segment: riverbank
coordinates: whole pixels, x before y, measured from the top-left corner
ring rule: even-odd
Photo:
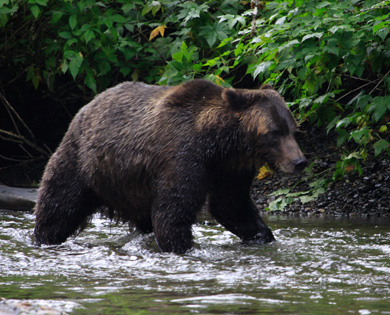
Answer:
[[[337,162],[340,158],[342,152],[336,145],[336,137],[326,134],[325,130],[319,129],[306,128],[298,140],[309,161],[309,171],[299,174],[292,175],[276,173],[260,180],[255,180],[252,191],[252,195],[260,211],[266,211],[270,208],[285,213],[314,214],[322,214],[342,216],[381,216],[390,217],[390,158],[385,153],[375,159],[369,158],[363,168],[361,176],[353,172],[345,176],[343,180],[335,182],[330,180]],[[45,160],[26,162],[15,167],[0,168],[0,183],[13,187],[37,187],[45,165]],[[290,194],[284,194],[275,196],[270,194],[280,191],[282,189],[291,189]],[[329,181],[326,191],[324,185],[325,181]]]
[[[288,199],[289,195],[274,196],[269,194],[291,187],[290,195],[295,193],[296,197],[292,197],[295,201],[285,206],[283,213],[320,214],[343,216],[378,216],[390,217],[390,156],[383,154],[376,158],[369,156],[363,167],[361,176],[356,172],[351,172],[344,176],[343,180],[337,181],[331,180],[337,163],[340,159],[342,152],[336,145],[336,137],[326,134],[325,130],[317,129],[305,130],[305,135],[298,141],[309,161],[309,171],[301,174],[290,175],[278,173],[264,179],[255,181],[252,195],[260,209],[268,208],[279,199],[279,204],[283,204],[283,199]],[[318,197],[311,201],[303,203],[298,197],[305,201],[319,193]],[[328,182],[326,189],[322,190],[321,184]]]

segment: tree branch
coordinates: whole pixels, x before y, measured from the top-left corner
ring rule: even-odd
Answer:
[[[379,81],[374,88],[370,91],[369,95],[371,95],[377,88],[381,83],[383,83],[384,78],[388,76],[390,73],[390,69]]]
[[[251,30],[251,37],[253,37],[255,36],[256,26],[256,22],[258,11],[260,5],[259,4],[259,0],[251,0],[251,6],[253,9],[252,23]]]
[[[0,92],[0,98],[8,111],[15,128],[20,136],[20,132],[17,126],[15,121],[12,116],[13,113],[17,119],[24,127],[30,135],[31,138],[35,140],[35,137],[32,131],[31,130],[19,115],[16,111],[11,105],[5,97]],[[12,115],[11,113],[9,112],[12,112]]]
[[[24,144],[30,147],[47,157],[50,157],[50,153],[43,149],[39,146],[24,137],[24,136],[16,134],[12,132],[1,129],[0,130],[0,138],[4,140],[12,142],[17,143],[20,145]],[[9,136],[5,137],[1,135]]]

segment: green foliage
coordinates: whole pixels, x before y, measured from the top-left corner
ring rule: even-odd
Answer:
[[[122,80],[134,80],[173,85],[197,77],[205,77],[221,85],[227,86],[239,84],[245,74],[253,78],[253,87],[263,83],[271,83],[287,99],[298,121],[324,126],[330,132],[336,131],[338,145],[348,149],[337,167],[336,178],[351,170],[361,171],[361,164],[371,152],[376,156],[384,152],[390,153],[389,133],[390,109],[390,9],[390,1],[334,1],[295,1],[289,0],[261,1],[258,8],[251,7],[251,1],[209,0],[205,1],[137,0],[82,0],[78,1],[60,0],[0,0],[0,66],[2,70],[2,86],[13,82],[22,76],[37,89],[46,89],[54,94],[73,81],[85,93],[94,94]]]
[[[354,170],[361,173],[360,161],[365,160],[371,149],[376,157],[383,152],[390,154],[389,132],[387,126],[390,119],[390,39],[389,35],[390,17],[390,1],[277,1],[269,2],[263,15],[257,19],[257,34],[252,38],[248,30],[240,41],[244,44],[243,56],[254,55],[257,60],[249,65],[247,73],[259,81],[272,84],[286,97],[300,122],[306,121],[320,125],[325,125],[328,131],[335,130],[338,135],[337,142],[340,147],[348,143],[349,149],[353,148],[354,153],[345,155],[338,165],[336,177],[342,176],[346,172]]]
[[[238,30],[246,22],[238,13],[244,9],[238,4],[227,1],[183,1],[100,0],[61,1],[47,0],[1,0],[0,5],[0,27],[2,39],[0,46],[1,55],[8,56],[0,62],[2,67],[9,70],[8,76],[24,72],[35,88],[45,84],[53,93],[58,88],[57,81],[64,75],[70,75],[83,90],[86,86],[95,93],[125,78],[135,80],[173,84],[195,77],[209,75],[202,67],[203,60],[222,55],[216,46],[229,35],[237,36]],[[150,37],[151,32],[160,26],[160,36]],[[162,37],[165,27],[167,36]]]
[[[325,192],[329,183],[329,179],[321,178],[311,182],[309,185],[310,189],[305,191],[292,192],[292,190],[297,184],[290,188],[285,188],[277,190],[268,195],[278,197],[269,203],[269,206],[264,210],[271,211],[283,211],[287,205],[297,201],[304,204],[317,199],[319,195]],[[314,175],[311,174],[310,177]]]

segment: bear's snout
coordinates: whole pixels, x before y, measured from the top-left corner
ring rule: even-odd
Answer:
[[[308,165],[307,159],[305,157],[301,157],[293,161],[293,162],[295,168],[295,172],[302,172]]]
[[[275,153],[279,158],[275,164],[282,171],[286,173],[290,173],[301,172],[309,165],[306,158],[299,147],[299,146],[295,139],[292,135],[282,138],[279,144],[278,149]]]

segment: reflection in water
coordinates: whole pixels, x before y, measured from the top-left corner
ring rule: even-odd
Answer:
[[[0,297],[44,305],[70,313],[122,314],[125,310],[166,313],[197,312],[202,314],[223,313],[248,313],[269,312],[311,314],[333,312],[372,313],[389,311],[388,300],[390,296],[390,234],[388,221],[365,221],[328,218],[310,218],[279,216],[268,216],[268,223],[273,229],[278,242],[262,246],[245,246],[233,235],[217,225],[207,224],[197,224],[194,228],[196,246],[192,251],[184,255],[160,253],[151,235],[129,234],[126,225],[115,225],[109,221],[96,216],[87,230],[77,237],[69,240],[62,245],[37,247],[32,243],[33,215],[13,212],[2,212],[0,216]],[[0,314],[3,307],[0,300]]]

